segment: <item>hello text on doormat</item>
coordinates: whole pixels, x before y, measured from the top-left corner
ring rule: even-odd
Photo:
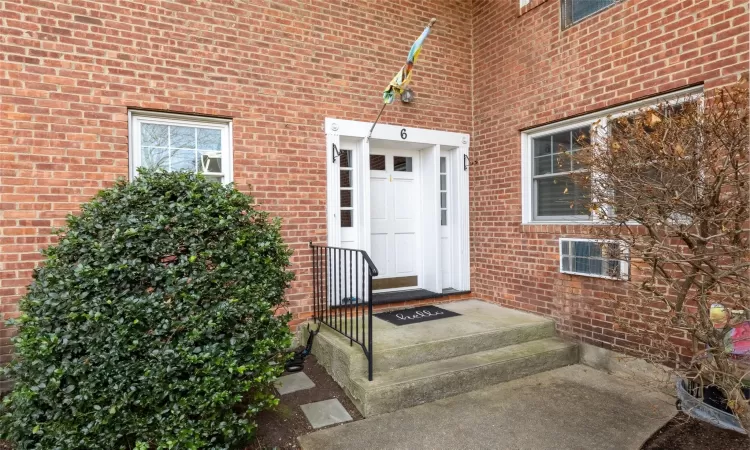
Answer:
[[[399,326],[416,323],[441,319],[461,315],[458,313],[430,305],[430,306],[417,307],[407,309],[374,314],[374,316],[378,318]]]

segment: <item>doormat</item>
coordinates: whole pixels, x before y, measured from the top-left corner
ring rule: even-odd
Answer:
[[[378,318],[399,326],[428,321],[436,320],[461,315],[455,312],[429,305],[431,306],[416,307],[407,309],[374,314],[374,316]]]

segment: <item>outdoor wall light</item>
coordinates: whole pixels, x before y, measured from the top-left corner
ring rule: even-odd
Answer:
[[[400,96],[402,103],[409,103],[413,101],[415,96],[414,92],[413,91],[410,87],[407,87]]]

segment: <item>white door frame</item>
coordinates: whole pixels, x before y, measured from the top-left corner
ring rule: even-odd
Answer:
[[[423,240],[422,275],[420,282],[423,288],[437,292],[441,290],[439,210],[439,159],[441,151],[449,150],[454,194],[449,204],[455,212],[452,220],[454,259],[454,289],[461,291],[470,291],[469,254],[469,190],[468,169],[463,162],[468,155],[470,138],[468,134],[382,124],[378,124],[373,131],[372,139],[387,140],[399,143],[423,144],[426,150],[420,151],[422,166],[421,181],[424,192],[435,192],[434,196],[426,196],[422,206]],[[344,233],[356,236],[356,242],[347,240],[347,247],[359,248],[371,253],[370,234],[370,223],[369,142],[367,138],[372,123],[325,118],[327,175],[327,216],[328,246],[342,247],[342,232],[340,221],[339,157],[333,160],[334,148],[340,150],[344,148],[353,150],[353,173],[355,181],[354,204],[354,222],[357,226],[353,233]],[[430,163],[428,167],[435,167],[434,174],[425,172],[430,158],[437,158],[437,164]],[[425,258],[424,252],[428,249],[434,253]]]

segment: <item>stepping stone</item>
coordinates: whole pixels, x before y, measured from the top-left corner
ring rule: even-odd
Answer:
[[[352,418],[337,398],[323,401],[304,405],[301,405],[301,409],[312,426],[316,429],[335,424],[352,421]]]
[[[314,382],[303,372],[299,372],[283,376],[277,379],[273,384],[281,396],[282,395],[315,387]]]

